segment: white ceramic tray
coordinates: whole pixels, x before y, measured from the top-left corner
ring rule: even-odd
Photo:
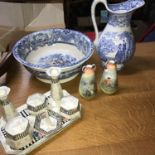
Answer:
[[[34,128],[33,129],[33,136],[32,141],[30,144],[19,150],[15,150],[11,148],[10,147],[6,142],[6,133],[4,129],[4,127],[6,123],[3,118],[4,117],[1,117],[0,122],[0,140],[6,154],[24,155],[28,154],[29,153],[40,146],[41,145],[50,139],[51,139],[66,128],[71,125],[75,122],[81,118],[81,104],[79,107],[79,111],[74,114],[74,115],[75,116],[70,119],[68,119],[53,111],[51,111],[50,110],[49,115],[58,119],[59,120],[61,120],[61,125],[56,128],[56,129],[49,132],[48,133],[42,132]],[[31,115],[27,112],[27,108],[26,104],[23,105],[17,108],[17,112],[23,117],[27,118],[29,121],[31,126],[32,119]],[[46,97],[48,98],[52,97],[50,95],[50,92],[46,92],[48,93],[45,93]],[[62,92],[66,95],[71,95],[64,91]]]

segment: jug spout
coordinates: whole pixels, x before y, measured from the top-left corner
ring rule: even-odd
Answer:
[[[132,12],[137,9],[141,7],[145,4],[145,1],[143,0],[128,0],[124,2],[112,4],[108,4],[107,1],[108,0],[94,0],[91,7],[91,15],[94,28],[96,37],[95,36],[94,44],[97,45],[99,41],[99,34],[95,18],[95,9],[97,4],[100,3],[104,4],[104,5],[108,12],[112,13],[113,14],[125,14],[131,12]]]
[[[94,4],[91,5],[96,5],[98,3],[103,3],[105,7],[107,10],[108,11],[112,13],[124,13],[133,11],[141,7],[145,4],[145,1],[143,0],[128,0],[124,2],[112,4],[108,4],[107,0],[94,0]]]

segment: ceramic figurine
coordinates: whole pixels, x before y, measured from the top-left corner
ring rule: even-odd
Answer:
[[[94,0],[92,4],[91,10],[91,14],[94,27],[96,35],[96,38],[94,42],[97,47],[97,52],[101,60],[103,67],[107,61],[110,60],[114,60],[117,64],[117,70],[121,70],[126,62],[130,59],[131,59],[134,54],[135,48],[135,43],[130,24],[131,17],[134,11],[139,8],[143,6],[145,4],[144,0],[127,0],[127,1],[115,4],[109,4],[108,5],[107,0]],[[95,19],[95,9],[96,5],[100,2],[103,3],[108,11],[109,13],[109,20],[100,37]]]
[[[27,119],[21,116],[17,116],[8,121],[5,127],[6,135],[6,139],[7,145],[8,143],[10,147],[14,149],[20,149],[25,146],[30,144],[32,140],[31,138],[30,127],[29,123]]]
[[[82,69],[83,73],[81,77],[80,83],[79,86],[79,91],[80,95],[86,99],[90,99],[94,97],[96,94],[97,89],[95,76],[96,65],[94,64],[90,65],[92,64],[89,64],[85,66],[84,65]]]
[[[60,110],[60,106],[62,97],[63,97],[63,93],[62,88],[59,81],[59,77],[61,73],[61,69],[56,67],[52,67],[47,70],[47,75],[51,77],[51,96],[56,103],[58,105],[56,105],[59,113]]]
[[[37,115],[47,111],[47,103],[46,96],[42,94],[38,93],[34,94],[28,97],[27,102],[26,100],[28,112],[32,115]]]
[[[17,113],[12,104],[8,99],[8,96],[10,92],[10,88],[9,88],[5,86],[1,86],[0,89],[0,104],[2,105],[4,114],[4,119],[5,117],[6,121],[8,121],[18,115],[17,114]]]
[[[107,94],[114,94],[118,89],[118,84],[117,75],[117,71],[115,62],[111,60],[112,61],[108,61],[106,67],[106,68],[103,73],[100,81],[100,87],[103,92]]]

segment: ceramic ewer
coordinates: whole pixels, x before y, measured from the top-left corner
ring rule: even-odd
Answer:
[[[130,23],[133,12],[137,9],[141,7],[145,4],[144,0],[128,0],[124,2],[112,4],[108,4],[106,0],[94,0],[92,4],[91,11],[92,20],[96,35],[96,38],[94,42],[96,46],[97,54],[99,55],[101,62],[102,65],[105,66],[105,63],[109,60],[113,60],[116,62],[117,66],[117,70],[121,70],[127,62],[129,60],[133,57],[135,49],[135,42]],[[98,30],[97,25],[95,19],[95,11],[96,5],[99,3],[103,3],[108,11],[109,15],[108,21],[105,27],[100,36]]]

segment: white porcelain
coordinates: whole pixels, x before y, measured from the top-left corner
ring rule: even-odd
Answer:
[[[15,149],[19,149],[27,145],[32,142],[31,136],[29,132],[29,127],[30,129],[29,123],[27,119],[20,116],[16,116],[18,117],[14,117],[12,120],[8,121],[5,127],[6,134],[7,136],[6,140],[7,142],[10,146],[11,147]]]
[[[3,115],[6,120],[7,121],[8,121],[17,115],[16,111],[12,104],[8,99],[8,96],[10,92],[10,88],[5,86],[1,86],[0,89],[0,104],[2,105],[3,111]]]
[[[79,112],[79,108],[78,110],[79,106],[79,100],[75,97],[70,95],[70,96],[63,97],[61,101],[61,103],[60,114],[65,117],[69,119],[74,118],[75,114]]]
[[[28,97],[28,98],[26,102],[28,110],[29,113],[33,115],[37,115],[46,111],[47,110],[46,97],[45,95],[38,93],[36,93]]]
[[[47,72],[47,75],[51,77],[51,81],[53,79],[59,80],[58,79],[62,71],[61,70],[59,67],[52,67],[48,69],[47,68],[46,74]]]
[[[52,98],[55,102],[57,106],[56,105],[57,109],[57,112],[61,111],[60,110],[61,98],[62,100],[63,95],[63,91],[61,85],[59,81],[59,78],[61,73],[61,69],[57,67],[52,67],[48,69],[46,73],[47,73],[47,75],[51,77],[51,96]]]
[[[49,132],[55,129],[56,129],[57,125],[57,120],[54,118],[51,117],[47,118],[43,118],[40,123],[40,129],[45,130],[43,131]]]
[[[48,112],[45,112],[37,116],[35,122],[35,126],[34,124],[35,129],[37,129],[39,131],[44,133],[45,134],[58,130],[61,126],[61,121],[62,121],[59,117],[51,115],[50,113],[53,113],[50,111],[46,111]]]
[[[61,107],[67,110],[67,111],[77,109],[79,102],[80,101],[76,98],[72,96],[70,96],[62,98],[61,103],[62,101],[61,106]]]
[[[28,154],[39,147],[40,146],[56,136],[74,123],[81,118],[81,106],[82,105],[78,104],[78,99],[70,97],[68,96],[72,96],[65,90],[63,90],[63,98],[68,97],[69,97],[67,100],[65,99],[62,101],[66,100],[65,103],[64,108],[67,107],[68,112],[73,109],[75,110],[70,112],[73,114],[68,117],[60,114],[55,111],[54,110],[53,102],[55,102],[52,98],[50,94],[52,93],[49,91],[43,94],[44,95],[46,96],[48,109],[46,112],[41,113],[36,116],[33,115],[28,113],[27,104],[25,104],[25,103],[16,109],[22,120],[18,121],[17,120],[14,126],[10,125],[9,130],[7,128],[6,131],[14,135],[10,137],[12,138],[11,139],[7,137],[7,134],[5,130],[6,123],[6,121],[2,118],[0,118],[0,142],[2,145],[4,149],[6,154],[19,155],[24,155]],[[24,137],[22,136],[25,135],[24,129],[27,124],[27,120],[29,123],[29,134]],[[17,131],[24,132],[17,135],[15,135],[19,132]],[[11,128],[13,128],[13,132],[11,132]],[[69,100],[69,105],[65,106],[67,105]],[[32,139],[30,141],[30,139],[32,135]],[[16,140],[18,141],[14,141],[14,137]],[[8,121],[10,122],[14,122],[15,121]],[[26,118],[26,122],[25,124],[25,120]],[[28,131],[27,128],[26,131]],[[74,104],[71,103],[73,102]]]

